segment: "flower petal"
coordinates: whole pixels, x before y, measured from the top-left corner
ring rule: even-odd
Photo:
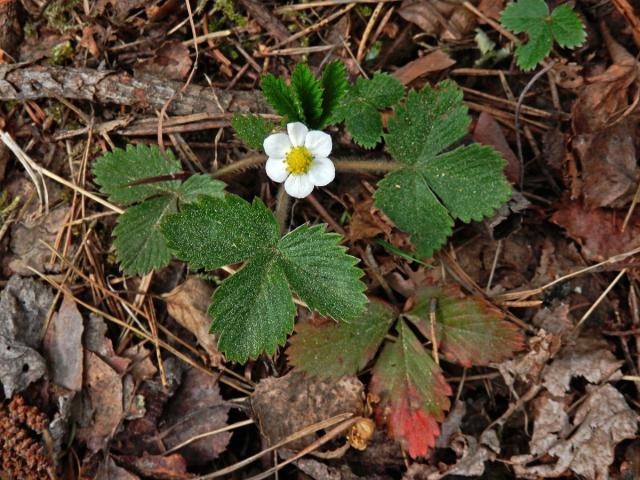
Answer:
[[[263,143],[263,147],[268,157],[280,158],[284,158],[292,146],[288,135],[284,133],[277,133],[268,136]]]
[[[308,174],[306,175],[290,175],[286,180],[284,184],[285,190],[290,196],[297,198],[303,198],[309,195],[312,191],[314,187],[313,182]]]
[[[300,146],[304,146],[306,137],[308,133],[308,129],[305,125],[300,122],[295,122],[287,124],[287,129],[290,141],[296,147]]]
[[[327,158],[316,158],[312,164],[308,174],[315,186],[325,186],[335,179],[335,167],[332,161]]]
[[[275,182],[280,183],[284,182],[289,175],[289,173],[286,168],[286,163],[284,159],[280,158],[268,158],[265,167],[266,172],[269,178]]]
[[[332,141],[330,135],[321,131],[314,130],[308,133],[305,139],[305,146],[315,158],[328,157],[332,149]]]

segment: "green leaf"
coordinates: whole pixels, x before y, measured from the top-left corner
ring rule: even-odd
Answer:
[[[302,121],[310,128],[319,128],[322,115],[323,89],[319,80],[317,80],[307,65],[302,62],[296,65],[291,77],[291,89],[297,99],[298,104],[302,110]]]
[[[215,293],[210,311],[214,321],[212,328],[220,337],[220,349],[230,359],[243,361],[264,351],[273,352],[276,345],[282,344],[293,327],[293,305],[289,284],[308,305],[324,314],[342,319],[358,317],[367,298],[363,295],[362,271],[355,267],[356,259],[347,255],[343,247],[338,246],[339,235],[325,233],[325,226],[302,226],[282,238],[273,214],[257,197],[252,204],[235,195],[228,194],[223,198],[202,197],[195,203],[183,206],[179,213],[168,216],[161,227],[168,245],[180,259],[187,261],[192,269],[203,268],[212,269],[249,260],[244,268],[224,281]]]
[[[257,197],[252,204],[235,195],[227,195],[222,198],[203,197],[196,203],[184,206],[180,213],[167,217],[162,226],[162,231],[170,248],[174,251],[177,257],[188,262],[192,269],[204,268],[213,269],[230,264],[239,263],[269,249],[274,247],[280,236],[278,226],[271,211]]]
[[[346,76],[346,70],[344,65],[341,61],[337,60],[325,66],[321,79],[321,84],[323,89],[322,106],[322,115],[319,121],[318,129],[323,129],[327,126],[333,123],[332,119],[337,108],[345,94],[348,88],[348,82]]]
[[[171,151],[166,151],[166,159],[157,146],[134,145],[128,145],[125,151],[119,148],[104,154],[95,161],[93,168],[96,183],[100,186],[100,190],[109,196],[109,201],[120,204],[128,205],[138,202],[155,195],[173,194],[179,185],[179,181],[170,181],[156,182],[138,185],[131,185],[131,183],[144,179],[164,176],[181,171],[181,166],[175,159]]]
[[[517,63],[523,70],[530,70],[540,63],[551,51],[554,39],[562,47],[574,48],[582,44],[586,37],[585,29],[578,15],[566,4],[558,6],[550,15],[547,3],[543,0],[518,0],[505,8],[501,16],[501,24],[515,33],[528,33],[528,42],[517,46],[515,51]]]
[[[510,357],[523,347],[523,338],[516,326],[504,320],[504,314],[484,300],[465,297],[457,286],[450,286],[445,289],[433,287],[424,287],[417,291],[415,306],[406,315],[427,338],[431,339],[430,305],[432,299],[436,299],[436,311],[435,330],[438,348],[450,361],[458,363],[468,368],[474,365],[487,365],[492,362],[500,362]]]
[[[420,258],[429,257],[446,242],[447,238],[451,235],[454,222],[444,206],[440,202],[430,189],[424,177],[412,169],[406,168],[391,173],[378,183],[378,188],[374,195],[375,205],[379,208],[402,230],[411,233],[411,239],[416,247],[416,255]]]
[[[361,281],[362,271],[355,266],[359,260],[346,254],[346,248],[338,245],[341,239],[340,235],[327,233],[324,225],[309,226],[301,225],[281,239],[278,244],[281,265],[292,287],[301,299],[305,301],[310,308],[324,315],[337,319],[354,319],[361,313],[367,300],[363,292],[365,287]]]
[[[145,274],[155,268],[160,268],[168,264],[171,259],[171,252],[167,246],[165,239],[160,230],[161,223],[167,215],[176,211],[176,202],[175,197],[165,195],[149,199],[137,205],[128,208],[118,219],[118,223],[113,232],[115,239],[114,243],[118,261],[123,271],[128,275],[136,274],[140,275]]]
[[[256,357],[263,352],[274,354],[277,345],[284,345],[287,335],[293,330],[295,309],[285,275],[276,259],[265,252],[260,254],[252,261],[238,272],[230,277],[215,291],[212,304],[209,309],[209,315],[214,319],[211,330],[219,339],[218,347],[225,355],[228,360],[244,363],[247,359]]]
[[[400,320],[398,324],[399,335],[396,341],[387,343],[373,369],[370,387],[370,391],[380,397],[381,401],[377,409],[378,416],[386,419],[390,436],[398,440],[413,458],[426,455],[440,433],[438,422],[443,421],[444,413],[450,406],[449,396],[453,392],[445,380],[440,369],[404,321]]]
[[[583,44],[586,39],[586,32],[580,18],[574,10],[567,4],[563,4],[554,9],[551,16],[552,20],[551,25],[551,30],[554,38],[559,45],[564,48],[574,48]]]
[[[462,103],[463,93],[453,82],[445,81],[440,84],[436,90],[427,85],[421,92],[410,91],[406,103],[396,109],[396,116],[389,119],[388,132],[385,136],[385,141],[392,156],[397,160],[404,163],[412,164],[417,163],[418,159],[433,156],[463,137],[467,133],[471,118],[467,114],[468,108]]]
[[[386,175],[380,183],[374,196],[376,205],[401,229],[411,233],[419,257],[429,256],[444,244],[451,233],[455,218],[464,221],[479,220],[490,214],[509,198],[511,190],[502,172],[505,162],[492,148],[476,145],[464,146],[448,152],[441,152],[466,134],[469,124],[467,109],[462,103],[462,93],[452,82],[444,82],[436,90],[427,84],[420,92],[411,92],[403,106],[397,107],[397,117],[389,121],[389,131],[384,137],[394,158],[404,164],[403,168]]]
[[[438,156],[427,161],[421,161],[418,167],[419,172],[423,175],[429,186],[446,207],[452,216],[466,222],[473,220],[479,221],[485,216],[491,215],[497,207],[509,199],[511,192],[511,188],[501,175],[506,162],[497,151],[490,147],[477,144],[467,145]]]
[[[291,90],[281,79],[277,78],[271,74],[266,74],[261,77],[261,87],[265,98],[278,114],[282,115],[288,122],[303,121],[302,114],[296,99]]]
[[[296,327],[295,334],[291,337],[287,351],[288,362],[297,369],[316,376],[321,379],[337,379],[346,375],[354,375],[364,368],[376,353],[387,332],[396,318],[396,314],[392,308],[379,301],[372,301],[361,315],[351,322],[342,322],[338,323],[329,321],[323,325],[315,326],[309,322],[299,323]]]
[[[503,10],[500,18],[502,25],[515,33],[519,33],[528,32],[532,25],[539,24],[541,19],[543,19],[549,15],[549,10],[545,0],[520,0],[510,4]]]
[[[231,123],[233,128],[240,139],[248,146],[259,151],[263,151],[263,143],[266,137],[270,134],[273,129],[273,123],[259,116],[251,114],[247,115],[241,115],[234,112]]]
[[[366,148],[372,148],[378,143],[383,132],[383,127],[379,111],[392,106],[400,100],[404,92],[404,87],[396,78],[384,73],[375,73],[371,81],[360,77],[343,98],[335,113],[335,121],[344,120],[346,125],[354,140],[359,145]]]
[[[197,174],[190,177],[179,186],[178,193],[180,202],[185,203],[192,203],[202,196],[208,196],[222,198],[224,194],[225,183],[212,178],[211,176],[202,174]]]

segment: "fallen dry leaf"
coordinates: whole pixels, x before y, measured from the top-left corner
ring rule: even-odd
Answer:
[[[95,480],[139,480],[138,476],[131,473],[125,469],[117,465],[111,456],[108,456],[104,464],[99,469]]]
[[[512,388],[516,380],[522,381],[526,383],[537,383],[544,368],[549,360],[556,354],[560,347],[560,342],[559,338],[542,330],[540,330],[535,336],[528,339],[528,345],[527,352],[519,357],[499,363],[497,367],[507,385]]]
[[[610,351],[608,343],[601,339],[580,337],[574,345],[566,346],[549,366],[543,371],[543,386],[554,395],[561,396],[568,390],[571,379],[575,377],[582,377],[591,383],[598,384],[605,381],[619,379],[622,375],[619,369],[624,362],[616,359],[615,355]]]
[[[476,142],[494,147],[506,161],[505,174],[510,182],[515,184],[519,181],[520,171],[520,162],[507,141],[501,126],[488,112],[482,112],[479,116],[472,133],[473,138]]]
[[[599,480],[609,479],[609,466],[613,463],[615,456],[615,447],[623,440],[635,437],[638,425],[638,416],[629,406],[621,393],[608,383],[600,386],[587,386],[587,398],[577,409],[570,428],[560,432],[559,427],[567,424],[565,412],[558,403],[551,400],[545,402],[534,420],[534,433],[538,428],[541,432],[535,436],[537,449],[547,447],[544,451],[546,459],[554,458],[555,463],[540,464],[539,456],[534,453],[533,446],[530,454],[513,456],[510,460],[516,474],[523,478],[555,478],[567,475],[569,470],[583,478]],[[535,461],[536,465],[528,465]]]
[[[161,45],[154,53],[153,57],[136,64],[135,69],[135,74],[147,74],[156,75],[171,80],[181,81],[185,79],[191,70],[192,63],[189,48],[178,40],[170,40]]]
[[[544,307],[537,311],[532,320],[533,325],[559,337],[569,333],[573,329],[574,324],[569,315],[570,309],[570,305],[567,303],[558,303],[550,307]]]
[[[414,80],[428,74],[444,70],[457,63],[453,59],[440,49],[436,49],[421,57],[408,63],[396,70],[393,74],[403,85],[408,85]]]
[[[404,0],[398,10],[398,14],[407,21],[415,24],[419,27],[428,35],[438,36],[444,40],[461,39],[463,35],[469,33],[475,28],[477,20],[475,16],[465,8],[458,4],[441,0]]]
[[[0,380],[7,398],[24,389],[30,384],[40,379],[46,371],[46,366],[44,360],[38,352],[42,332],[53,297],[51,290],[37,281],[30,278],[23,278],[17,275],[13,275],[0,295]]]
[[[79,439],[84,442],[90,450],[97,451],[103,448],[107,440],[113,435],[124,414],[122,381],[119,374],[96,354],[86,350],[84,359],[85,391],[83,392],[85,397],[84,408],[80,425],[76,433]]]
[[[310,425],[337,415],[349,412],[360,416],[363,406],[362,402],[364,387],[356,377],[345,377],[333,382],[322,382],[298,372],[292,372],[280,378],[271,377],[263,379],[256,386],[251,398],[251,404],[256,422],[271,445]],[[310,435],[287,445],[288,448],[295,449],[302,448],[310,443],[312,436]]]
[[[82,336],[84,328],[82,317],[74,301],[70,297],[65,296],[58,312],[53,315],[44,339],[43,352],[48,362],[51,378],[54,383],[72,391],[79,391],[82,387],[83,357]]]
[[[566,229],[569,236],[581,245],[583,254],[589,261],[600,262],[619,254],[624,253],[640,246],[640,213],[633,214],[625,231],[621,232],[625,213],[610,210],[598,209],[589,210],[580,201],[565,201],[557,211],[551,217],[552,222]]]
[[[198,277],[192,276],[179,286],[163,296],[167,306],[167,310],[170,316],[186,329],[195,335],[198,341],[208,354],[212,364],[219,365],[223,358],[222,354],[217,349],[217,341],[215,336],[209,333],[212,319],[207,314],[207,310],[210,303],[213,290],[209,284]]]
[[[163,419],[164,423],[163,429],[169,432],[162,440],[166,448],[170,449],[198,435],[216,430],[226,426],[230,406],[220,396],[217,380],[214,376],[208,375],[197,369],[191,368],[184,373],[181,384],[176,393],[169,401]],[[232,432],[224,432],[215,435],[211,435],[191,443],[179,451],[190,465],[200,465],[208,463],[218,457],[226,448],[231,438]]]
[[[141,382],[150,379],[157,373],[157,369],[151,359],[152,352],[139,343],[129,348],[122,353],[122,357],[129,359],[131,362],[129,369],[129,373],[132,375],[136,382]]]
[[[187,472],[187,466],[185,460],[180,454],[162,455],[151,455],[146,453],[141,457],[126,456],[124,455],[115,457],[118,461],[129,469],[145,477],[160,480],[185,480],[194,477]]]
[[[106,336],[107,332],[107,326],[104,320],[100,317],[94,314],[90,314],[89,319],[86,325],[83,338],[83,342],[87,350],[97,354],[113,368],[119,373],[122,374],[127,370],[131,362],[129,358],[122,357],[116,354],[113,348],[112,341]]]

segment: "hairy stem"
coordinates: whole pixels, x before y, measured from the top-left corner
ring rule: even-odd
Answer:
[[[276,219],[280,228],[281,234],[285,234],[287,230],[287,221],[289,214],[290,201],[291,199],[289,195],[285,192],[284,184],[281,184],[279,188],[276,203],[276,209],[275,213]]]

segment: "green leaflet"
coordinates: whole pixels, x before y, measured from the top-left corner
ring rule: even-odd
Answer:
[[[257,115],[241,115],[235,112],[232,118],[232,126],[239,138],[248,146],[259,151],[263,151],[263,143],[265,138],[270,134],[274,127],[273,123]]]
[[[322,102],[322,115],[319,120],[317,128],[322,129],[331,124],[334,123],[332,118],[334,113],[348,89],[348,83],[346,77],[346,70],[344,64],[340,61],[334,61],[326,66],[323,71],[321,79],[321,83],[323,91]]]
[[[229,359],[243,362],[264,352],[273,353],[277,345],[281,345],[293,328],[294,312],[290,287],[313,309],[337,319],[350,319],[358,316],[365,306],[364,285],[360,280],[363,272],[355,266],[356,259],[346,254],[345,249],[338,245],[339,235],[326,233],[324,225],[311,227],[304,225],[281,238],[274,214],[257,198],[252,204],[235,195],[227,195],[220,199],[205,197],[192,205],[187,205],[178,213],[170,216],[163,222],[162,229],[169,246],[179,258],[188,262],[191,268],[215,269],[224,265],[250,261],[239,272],[225,280],[215,293],[209,312],[213,318],[212,331],[220,336],[219,347]]]
[[[430,307],[432,299],[436,299],[436,311],[435,330],[439,351],[443,352],[447,359],[467,367],[474,365],[487,365],[492,362],[499,362],[510,357],[523,346],[523,338],[516,326],[504,320],[504,314],[484,300],[465,297],[457,286],[451,286],[447,288],[423,287],[417,291],[415,306],[406,315],[427,338],[431,339]]]
[[[261,77],[261,86],[263,94],[265,98],[278,114],[282,115],[289,122],[302,121],[303,119],[295,97],[290,89],[283,80],[277,78],[271,74],[266,74]]]
[[[396,313],[392,308],[381,302],[374,301],[367,304],[365,311],[355,319],[349,322],[329,322],[320,326],[314,326],[307,322],[297,324],[295,333],[290,339],[287,355],[290,364],[299,370],[316,376],[322,379],[337,379],[346,375],[354,375],[364,368],[373,357],[383,341],[388,330],[396,319]]]
[[[335,113],[335,121],[344,120],[346,125],[354,140],[357,144],[366,148],[372,148],[378,143],[383,132],[383,127],[379,111],[394,105],[401,99],[405,89],[398,80],[388,74],[380,73],[375,73],[370,81],[360,77],[349,89],[348,92],[343,98]]]
[[[152,270],[166,266],[172,257],[160,228],[160,224],[167,215],[176,211],[178,204],[193,202],[202,195],[222,196],[225,184],[206,175],[193,175],[184,182],[179,180],[161,181],[153,180],[181,172],[180,165],[170,151],[166,151],[166,159],[157,146],[138,145],[112,151],[98,158],[94,163],[93,170],[96,182],[111,201],[130,206],[118,220],[118,224],[113,232],[116,255],[122,269],[126,274],[145,274]],[[134,183],[145,180],[149,180],[138,184]]]
[[[501,16],[501,23],[507,28],[515,33],[527,33],[529,42],[519,45],[516,49],[516,56],[517,64],[524,70],[530,70],[540,63],[550,53],[554,39],[561,47],[574,48],[582,44],[586,38],[586,33],[583,25],[578,15],[566,4],[558,6],[549,14],[548,6],[544,0],[518,0],[505,8]]]
[[[312,128],[316,128],[320,123],[320,119],[323,113],[322,109],[323,105],[323,89],[320,82],[316,79],[307,65],[302,63],[296,65],[291,77],[291,89],[294,94],[298,104],[302,110],[302,122]]]
[[[493,148],[473,144],[442,153],[447,148],[462,138],[467,132],[469,121],[466,107],[462,103],[462,92],[451,82],[443,82],[435,89],[427,85],[419,92],[410,92],[404,105],[397,107],[397,116],[389,121],[389,132],[384,136],[390,152],[404,167],[388,174],[379,183],[374,197],[376,206],[382,209],[399,228],[412,234],[412,241],[416,246],[417,256],[423,258],[429,256],[444,244],[451,233],[455,218],[464,221],[479,220],[490,214],[509,198],[511,190],[502,172],[505,162]]]

